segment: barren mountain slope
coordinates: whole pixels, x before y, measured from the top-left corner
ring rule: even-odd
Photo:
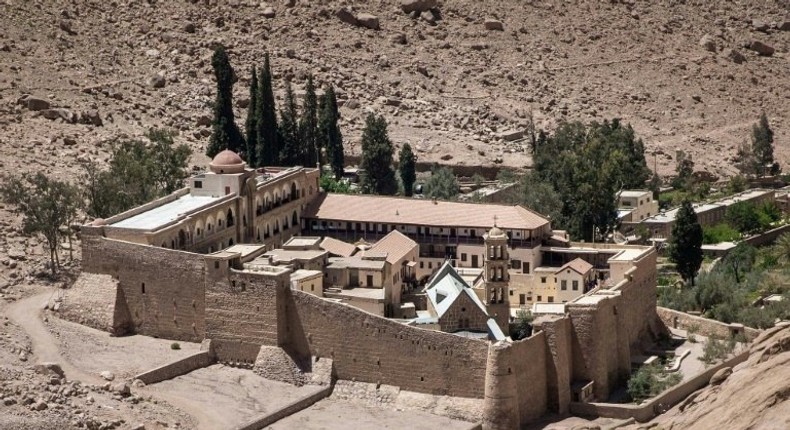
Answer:
[[[699,430],[740,429],[764,430],[785,429],[790,428],[790,324],[784,323],[783,325],[766,331],[753,343],[749,360],[734,368],[731,375],[718,385],[713,385],[693,394],[683,402],[649,424],[638,427],[668,430],[691,429]]]
[[[278,90],[287,75],[301,88],[306,72],[314,73],[320,86],[330,81],[340,89],[348,153],[358,154],[361,125],[368,108],[387,116],[395,143],[412,142],[421,160],[470,165],[495,163],[519,167],[530,164],[523,143],[504,143],[501,133],[522,128],[530,111],[539,125],[551,128],[558,120],[622,118],[634,125],[664,174],[672,171],[675,149],[690,151],[700,167],[718,175],[733,171],[729,159],[763,109],[775,128],[779,159],[789,162],[790,106],[790,30],[790,8],[786,0],[748,1],[584,1],[460,0],[439,2],[440,19],[432,26],[429,11],[415,20],[401,10],[399,1],[288,1],[264,3],[250,0],[113,0],[2,0],[0,27],[0,156],[4,165],[20,163],[30,169],[76,173],[75,160],[80,157],[106,157],[106,146],[99,143],[121,133],[139,135],[150,126],[171,126],[181,131],[180,139],[202,150],[209,128],[197,125],[210,116],[214,87],[210,64],[211,46],[219,41],[229,47],[233,64],[240,79],[235,89],[239,125],[243,125],[250,65],[261,63],[263,51],[271,51]],[[71,112],[48,112],[51,118],[76,114],[78,122],[95,122],[96,112],[104,125],[63,124],[63,119],[49,120],[16,102],[26,92],[42,97]],[[345,23],[335,15],[340,6],[379,17],[379,31]],[[776,48],[773,56],[760,56],[743,46],[754,39]],[[486,30],[485,19],[501,20],[504,31]],[[715,53],[699,43],[707,33]],[[744,57],[740,65],[731,59],[733,48]],[[151,79],[157,73],[165,78],[154,85]],[[193,161],[203,164],[207,160],[200,155]]]

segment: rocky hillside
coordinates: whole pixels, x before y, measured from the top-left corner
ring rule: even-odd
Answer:
[[[418,0],[396,0],[290,0],[263,2],[255,0],[0,0],[0,164],[71,175],[79,171],[75,161],[89,158],[106,159],[107,140],[120,135],[141,135],[148,127],[165,126],[179,130],[181,139],[200,151],[206,145],[214,86],[210,62],[211,48],[217,43],[228,45],[239,80],[235,90],[238,120],[243,125],[250,65],[261,63],[263,51],[271,51],[278,90],[287,75],[300,87],[309,71],[320,84],[331,82],[339,89],[348,153],[358,154],[362,120],[369,109],[387,116],[395,143],[416,145],[421,160],[451,164],[525,166],[531,162],[519,137],[531,112],[537,124],[550,129],[560,120],[588,120],[621,117],[635,126],[662,173],[672,171],[676,149],[692,153],[699,168],[720,176],[732,172],[731,157],[763,109],[774,126],[780,161],[790,162],[790,3],[786,0],[747,1],[669,0],[656,1]],[[196,155],[194,162],[203,165],[207,159]]]
[[[724,369],[713,376],[710,386],[693,394],[683,402],[648,425],[639,426],[640,429],[651,428],[669,430],[689,429],[702,430],[719,430],[724,428],[761,430],[790,428],[790,323],[784,323],[763,333],[753,344],[747,361],[730,370]]]

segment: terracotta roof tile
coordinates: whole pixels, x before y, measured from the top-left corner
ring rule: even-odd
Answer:
[[[306,210],[304,217],[313,219],[340,220],[351,222],[364,222],[449,227],[491,228],[496,223],[499,228],[532,230],[548,225],[549,220],[536,213],[517,205],[482,204],[440,201],[435,202],[431,200],[362,195],[325,194],[318,197]]]
[[[558,273],[566,269],[571,269],[575,271],[580,274],[584,275],[590,271],[594,266],[581,258],[577,258],[567,263],[560,268],[554,273]]]
[[[419,245],[408,237],[396,230],[393,230],[371,247],[368,252],[377,252],[386,253],[386,261],[391,264],[395,264],[415,248]]]
[[[325,237],[320,245],[321,249],[322,249],[333,255],[344,257],[350,257],[355,253],[357,249],[355,245],[333,238],[329,237]]]

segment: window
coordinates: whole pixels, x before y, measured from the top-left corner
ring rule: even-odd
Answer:
[[[579,283],[578,280],[573,280],[572,283],[572,289],[575,291],[577,291],[579,287]]]
[[[561,283],[561,290],[565,291],[566,289],[567,291],[567,282],[566,280],[562,280]]]
[[[545,284],[546,282],[546,277],[541,277],[541,283]]]
[[[202,181],[194,181],[194,188],[198,189],[202,189]]]
[[[519,304],[522,305],[526,304],[526,298],[525,294],[520,294],[519,297]]]
[[[422,261],[420,261],[420,268],[423,269],[424,267],[424,262]]]
[[[553,303],[554,301],[554,300],[553,296],[548,296],[547,298],[549,303]]]
[[[366,278],[366,283],[368,287],[372,287],[373,285],[373,276],[371,275],[367,275]]]
[[[528,262],[524,262],[522,266],[522,273],[525,274],[529,274],[530,272],[530,263]]]
[[[466,253],[462,253],[461,256],[461,260],[462,262],[466,262],[467,260],[467,255]]]
[[[537,297],[537,302],[541,302],[542,301],[542,297],[543,296],[539,295]]]
[[[431,269],[432,269],[432,262],[429,262],[428,264],[428,268]]]
[[[142,294],[146,294],[145,287],[145,283],[142,283],[141,286],[141,290]]]
[[[514,295],[514,291],[512,290],[510,290],[509,293],[510,296],[513,296]]]
[[[513,259],[512,261],[511,259],[511,268],[518,270],[520,270],[522,265],[520,260]]]

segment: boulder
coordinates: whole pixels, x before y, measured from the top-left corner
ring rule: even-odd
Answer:
[[[34,372],[45,375],[55,375],[61,378],[65,378],[65,374],[60,365],[56,363],[50,362],[43,362],[45,363],[36,364],[34,367]]]
[[[727,379],[733,372],[731,367],[724,367],[713,374],[710,379],[710,385],[719,385]]]
[[[407,44],[407,38],[405,34],[400,32],[397,33],[391,37],[391,41],[394,43],[403,45]]]
[[[200,126],[207,126],[211,124],[212,122],[212,118],[211,116],[207,114],[202,114],[204,115],[199,116],[197,120],[197,125]]]
[[[86,111],[82,111],[80,121],[84,124],[90,124],[96,126],[103,126],[103,121],[98,111],[96,110],[90,110]]]
[[[729,49],[726,53],[726,57],[730,59],[732,61],[737,64],[741,64],[746,61],[746,57],[738,51],[733,49]]]
[[[706,34],[704,35],[703,35],[699,42],[699,45],[706,49],[708,51],[712,52],[716,52],[717,50],[717,46],[715,40],[711,35],[707,34]]]
[[[115,379],[115,375],[112,372],[108,371],[105,370],[100,373],[100,376],[107,381],[112,381]]]
[[[42,116],[48,119],[52,120],[61,119],[65,122],[72,123],[76,122],[76,118],[74,114],[70,110],[62,108],[56,108],[52,109],[48,109],[41,111]]]
[[[28,96],[25,100],[26,105],[29,110],[38,111],[49,109],[51,107],[51,103],[45,99],[32,96]]]
[[[438,0],[401,0],[401,8],[405,13],[418,12],[425,12],[431,9],[438,7]]]
[[[335,12],[335,16],[343,22],[349,24],[354,25],[358,25],[357,19],[349,8],[345,7],[341,7]]]
[[[152,87],[153,88],[162,88],[165,86],[166,82],[164,75],[157,73],[149,78],[147,82],[148,86]]]
[[[275,10],[271,7],[269,6],[264,9],[262,13],[262,16],[270,19],[275,18],[276,14]]]
[[[790,31],[790,20],[785,20],[787,21],[780,22],[777,26],[778,30],[783,31]]]
[[[359,13],[356,18],[359,26],[375,30],[380,30],[380,25],[379,18],[374,15],[366,13]]]
[[[486,30],[499,31],[504,31],[504,27],[502,22],[498,20],[492,19],[486,19],[484,23],[485,28]]]
[[[523,138],[524,136],[524,132],[522,131],[516,130],[512,130],[510,131],[506,131],[499,134],[499,137],[503,140],[509,142],[515,141]]]
[[[31,408],[32,409],[36,411],[42,411],[47,409],[48,408],[48,404],[44,401],[43,400],[39,400],[32,405]]]
[[[71,22],[67,20],[61,20],[59,23],[59,28],[63,31],[71,35],[75,35],[76,33],[72,28]]]
[[[761,56],[772,56],[776,50],[771,46],[756,40],[754,40],[749,44],[748,48]]]
[[[120,395],[124,397],[131,395],[131,391],[130,386],[127,382],[119,382],[121,383],[114,384],[111,389],[114,394],[116,394]]]
[[[192,34],[193,32],[194,34],[196,30],[196,26],[192,23],[186,23],[183,28],[184,32]]]
[[[757,19],[753,19],[752,22],[752,26],[755,31],[767,32],[769,30],[769,26],[767,22]]]

